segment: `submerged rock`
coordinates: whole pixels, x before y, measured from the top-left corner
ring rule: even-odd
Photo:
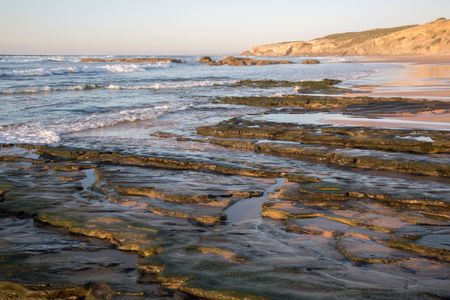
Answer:
[[[89,293],[84,287],[66,288],[38,287],[34,287],[22,285],[17,283],[5,281],[0,281],[0,299],[11,300],[29,300],[62,299],[87,299]],[[110,298],[99,298],[91,297],[89,299],[95,300],[112,299]]]
[[[429,236],[430,232],[436,232],[450,220],[450,207],[448,203],[441,201],[419,200],[413,194],[410,199],[402,199],[392,195],[375,195],[361,191],[351,191],[344,185],[310,184],[302,185],[292,184],[282,187],[280,191],[272,195],[271,200],[263,206],[263,216],[286,221],[287,231],[303,234],[318,235],[337,240],[336,247],[344,256],[356,262],[381,263],[394,263],[410,259],[418,255],[448,262],[450,258],[450,250],[441,239],[434,237],[433,246],[423,245],[419,241]],[[437,226],[433,229],[418,231],[421,226]],[[400,253],[394,249],[408,250]],[[410,228],[416,228],[412,233]],[[443,232],[444,237],[449,234]]]
[[[98,300],[109,300],[113,298],[114,294],[114,292],[109,285],[106,284],[101,282],[94,282],[89,288],[87,296],[87,299]]]
[[[5,199],[7,191],[2,189],[0,189],[0,201],[6,200]]]

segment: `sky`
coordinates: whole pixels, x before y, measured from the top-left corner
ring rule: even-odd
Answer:
[[[111,55],[115,54],[156,55],[160,54],[171,55],[234,54],[260,44],[298,40],[307,40],[333,33],[364,30],[375,28],[425,23],[441,17],[450,18],[450,0],[283,0],[0,0],[0,54],[84,54]]]

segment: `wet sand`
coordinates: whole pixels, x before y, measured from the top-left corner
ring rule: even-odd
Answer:
[[[369,119],[360,119],[356,118],[352,119],[347,118],[344,120],[337,118],[333,118],[325,119],[324,121],[334,125],[359,126],[369,127],[388,128],[422,129],[435,130],[450,130],[450,113],[419,113],[414,115],[394,117],[390,116],[386,118],[379,118],[371,120]]]
[[[337,125],[353,126],[372,127],[376,128],[397,129],[403,128],[404,129],[415,129],[438,130],[450,130],[450,123],[436,122],[425,122],[415,121],[414,117],[408,119],[402,118],[388,119],[360,120],[356,119],[354,120],[350,120],[328,119],[327,121],[332,124]],[[397,122],[400,120],[404,121],[406,122]]]
[[[450,100],[450,55],[437,55],[435,56],[402,56],[380,57],[369,57],[364,61],[379,63],[393,63],[401,65],[402,69],[396,69],[381,75],[377,79],[382,84],[362,87],[362,89],[370,91],[369,95],[378,96],[392,96],[435,99],[446,100]]]
[[[418,121],[427,122],[437,122],[450,123],[450,114],[448,113],[420,113],[415,115],[411,116],[398,117],[397,119],[408,120]]]
[[[450,54],[446,55],[434,55],[412,56],[373,56],[365,57],[366,60],[372,62],[390,62],[394,63],[399,62],[406,62],[420,64],[450,64]]]

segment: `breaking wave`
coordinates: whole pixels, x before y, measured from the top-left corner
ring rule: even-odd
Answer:
[[[41,62],[79,62],[80,59],[78,57],[68,56],[56,56],[58,55],[50,56],[35,56],[31,55],[27,56],[5,55],[4,56],[0,56],[0,62],[18,64],[36,63]]]
[[[0,143],[34,143],[38,144],[51,143],[56,143],[60,141],[60,135],[92,129],[112,126],[120,123],[154,119],[169,111],[170,107],[167,105],[161,105],[145,108],[127,109],[118,111],[88,115],[78,119],[69,120],[65,118],[56,119],[48,121],[39,121],[23,124],[0,126]]]
[[[120,73],[143,72],[150,69],[161,68],[169,68],[172,63],[161,62],[156,63],[136,64],[117,64],[101,65],[75,66],[53,67],[45,67],[25,69],[18,69],[12,70],[0,71],[0,77],[27,76],[41,76],[64,75],[75,73]]]
[[[228,80],[206,80],[202,81],[169,82],[136,85],[110,84],[102,84],[94,83],[52,87],[50,86],[15,88],[6,89],[0,92],[0,94],[8,95],[19,94],[27,94],[46,93],[64,91],[81,91],[98,89],[111,90],[144,90],[149,89],[153,90],[166,89],[178,89],[210,86],[231,84],[236,81]]]

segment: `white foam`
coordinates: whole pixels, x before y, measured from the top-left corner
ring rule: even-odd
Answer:
[[[274,144],[272,143],[281,144],[293,144],[297,145],[302,143],[292,141],[288,141],[276,140],[278,141],[263,139],[261,140],[259,140],[255,143],[257,144],[270,143]]]
[[[125,85],[119,86],[121,85],[110,85],[105,88],[109,89],[133,90],[148,89],[156,89],[154,90],[163,89],[173,89],[184,88],[201,87],[206,86],[223,85],[232,83],[235,81],[211,81],[208,80],[204,81],[196,81],[176,82],[172,82],[158,83],[146,85],[129,86]]]
[[[115,65],[93,66],[84,66],[80,68],[85,72],[92,72],[90,71],[101,73],[103,72],[108,73],[126,73],[137,72],[141,72],[145,71],[145,67],[137,64],[115,64]]]
[[[74,73],[120,73],[143,72],[149,69],[160,68],[166,68],[170,67],[170,63],[165,63],[157,62],[159,63],[135,64],[119,64],[97,65],[73,66],[57,67],[49,68],[45,67],[28,69],[19,69],[3,71],[0,72],[0,76],[8,77],[17,76],[40,76],[63,75]]]
[[[120,86],[118,85],[111,84],[105,87],[107,89],[115,90],[119,90],[120,88]]]
[[[0,62],[13,63],[20,64],[42,62],[62,62],[66,61],[75,62],[79,61],[79,58],[74,57],[56,56],[1,56],[0,61]]]
[[[434,141],[431,137],[425,136],[404,136],[402,137],[398,136],[398,138],[405,139],[415,140],[419,141],[428,142],[434,142]]]
[[[335,56],[331,56],[329,57],[317,57],[317,59],[323,63],[340,63],[348,61],[348,59],[344,57]]]
[[[37,127],[32,124],[24,124],[26,125],[14,126],[4,126],[0,127],[0,142],[3,143],[54,143],[59,141],[60,139],[59,135],[55,131]]]
[[[66,59],[62,56],[56,56],[52,57],[50,57],[49,56],[48,61],[61,62],[62,62]]]
[[[169,110],[169,106],[165,105],[151,107],[132,109],[128,109],[112,112],[97,114],[93,114],[77,119],[69,120],[66,118],[55,119],[48,121],[32,122],[25,124],[4,126],[0,126],[0,143],[55,143],[60,141],[60,135],[65,134],[98,128],[112,126],[119,123],[126,122],[132,122],[142,120],[148,120],[156,118],[163,114]]]
[[[68,86],[51,87],[46,85],[46,86],[37,87],[15,88],[11,88],[0,91],[0,94],[10,95],[15,94],[24,94],[45,93],[57,91],[77,91],[97,89],[116,90],[137,90],[152,89],[156,90],[163,89],[178,89],[185,88],[204,87],[209,86],[230,84],[236,81],[210,81],[196,81],[176,82],[172,82],[158,83],[146,85],[130,85],[108,84],[104,85],[95,83],[83,84]]]

